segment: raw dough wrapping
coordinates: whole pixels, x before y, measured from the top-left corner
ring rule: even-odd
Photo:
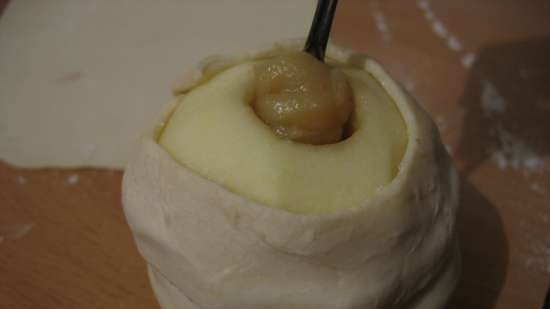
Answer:
[[[360,207],[336,213],[300,215],[269,207],[265,207],[227,190],[179,164],[155,142],[153,129],[144,137],[139,150],[126,168],[123,183],[123,199],[124,209],[140,252],[147,262],[152,285],[163,309],[253,309],[266,308],[289,309],[403,308],[428,309],[443,308],[457,281],[460,265],[455,227],[455,215],[458,203],[458,177],[442,144],[438,131],[428,114],[389,77],[377,63],[365,56],[330,45],[327,53],[329,57],[367,71],[380,81],[398,107],[407,126],[409,143],[398,174],[393,181]],[[194,73],[183,89],[190,89],[202,76]],[[285,48],[296,48],[300,43],[285,43]],[[247,58],[265,55],[263,51]]]
[[[69,0],[51,0],[45,1],[11,0],[0,18],[0,160],[16,166],[37,168],[48,167],[76,168],[81,167],[123,168],[131,154],[136,150],[137,141],[150,122],[154,121],[161,106],[169,102],[172,83],[180,77],[183,70],[192,66],[207,54],[225,52],[243,52],[264,43],[306,34],[315,10],[315,0],[281,0],[273,1],[239,0],[210,1],[198,0],[142,0],[120,1],[98,0],[81,1]]]

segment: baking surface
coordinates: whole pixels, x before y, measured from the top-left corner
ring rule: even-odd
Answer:
[[[550,277],[550,58],[550,5],[547,0],[436,1],[388,0],[341,0],[333,34],[337,42],[367,52],[382,63],[434,116],[464,181],[459,226],[464,262],[462,279],[448,309],[496,309],[540,308]],[[147,281],[144,264],[137,252],[122,212],[120,201],[121,171],[81,169],[17,169],[0,161],[0,308],[158,308]]]

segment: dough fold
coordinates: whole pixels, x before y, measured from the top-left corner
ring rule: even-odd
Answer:
[[[399,108],[408,129],[408,145],[395,179],[375,196],[354,209],[332,213],[300,215],[260,205],[208,180],[176,162],[155,140],[155,130],[151,129],[143,138],[139,150],[126,168],[123,181],[123,202],[125,212],[139,250],[147,263],[152,286],[162,307],[166,309],[259,309],[263,308],[292,309],[402,308],[419,309],[443,308],[457,281],[460,265],[455,227],[456,212],[458,204],[458,177],[442,144],[436,126],[424,110],[373,60],[363,55],[331,45],[326,53],[330,58],[367,71],[379,81]],[[300,48],[302,41],[290,41],[260,52],[241,57],[212,59],[190,77],[176,92],[182,94],[228,65],[247,59],[264,57],[281,48]]]

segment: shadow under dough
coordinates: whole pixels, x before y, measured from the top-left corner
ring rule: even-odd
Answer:
[[[509,248],[501,217],[497,209],[467,180],[462,179],[461,198],[457,225],[460,243],[462,259],[462,274],[455,292],[447,309],[488,309],[493,308],[505,281],[509,255]]]

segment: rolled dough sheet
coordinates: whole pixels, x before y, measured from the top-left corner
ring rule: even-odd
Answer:
[[[233,0],[229,1],[197,0],[48,0],[12,0],[0,20],[0,159],[14,165],[28,167],[123,167],[136,141],[158,114],[164,104],[170,101],[172,87],[184,73],[207,55],[212,54],[243,51],[265,43],[306,35],[315,7],[315,0]]]

